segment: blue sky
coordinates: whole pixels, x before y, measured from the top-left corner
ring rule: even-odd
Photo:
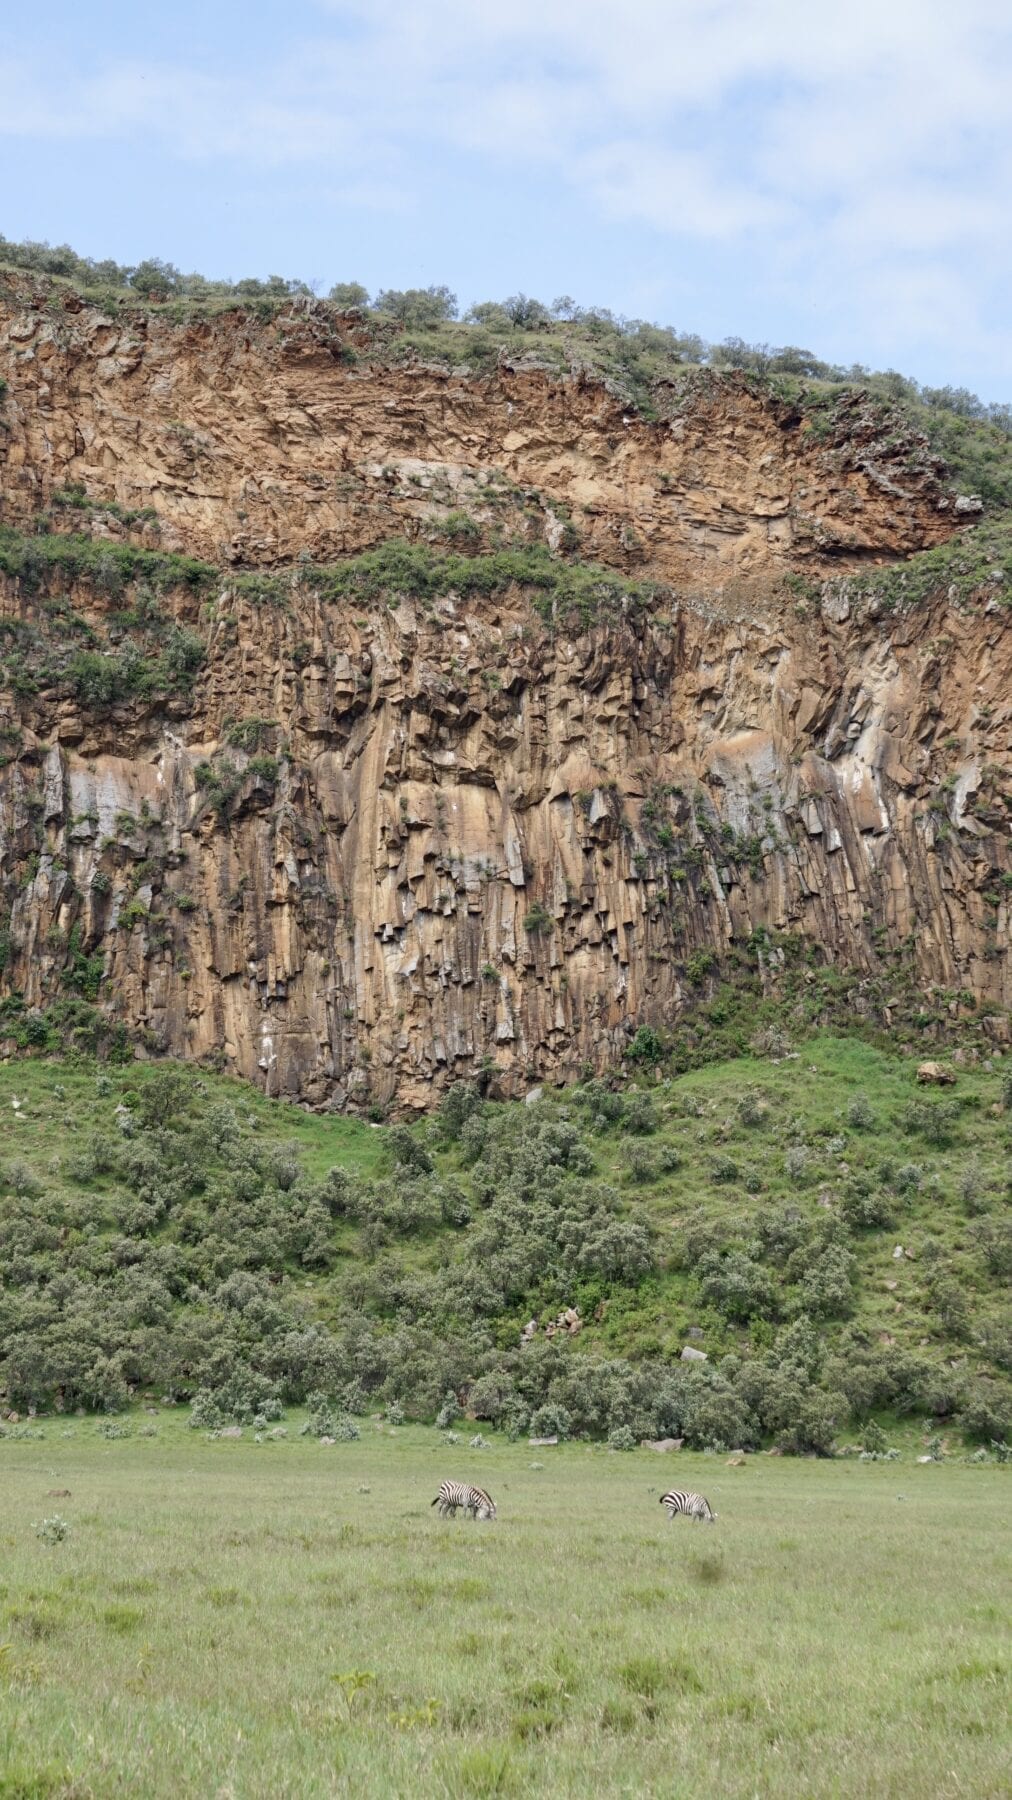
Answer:
[[[131,262],[153,254],[213,276],[280,273],[322,283],[356,278],[370,288],[447,282],[464,303],[523,290],[549,302],[560,293],[718,338],[728,335],[803,345],[832,360],[896,367],[929,382],[967,384],[988,399],[1012,399],[1012,230],[1012,7],[1000,0],[868,0],[542,0],[179,0],[158,9],[138,0],[49,0],[44,9],[10,8],[0,20],[0,232],[69,242],[81,252]]]

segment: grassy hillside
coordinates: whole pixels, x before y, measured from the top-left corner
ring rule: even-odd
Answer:
[[[4,1498],[0,1587],[0,1794],[34,1800],[102,1800],[113,1795],[239,1794],[255,1798],[521,1796],[803,1794],[813,1800],[857,1794],[991,1800],[1007,1792],[1008,1646],[1000,1594],[1008,1573],[1005,1471],[993,1467],[840,1465],[757,1458],[736,1469],[704,1456],[613,1455],[573,1444],[541,1453],[497,1439],[481,1452],[445,1446],[431,1428],[376,1433],[329,1448],[301,1439],[206,1443],[171,1413],[145,1423],[152,1436],[110,1441],[89,1421],[48,1429],[45,1443],[0,1443]],[[428,1503],[449,1473],[487,1485],[499,1505],[496,1523],[437,1520]],[[720,1516],[714,1527],[667,1521],[657,1498],[668,1482],[703,1488]],[[49,1544],[33,1528],[57,1513],[70,1531]]]
[[[144,1393],[196,1399],[196,1420],[209,1426],[272,1415],[307,1398],[321,1433],[379,1403],[451,1425],[460,1408],[509,1431],[610,1437],[618,1445],[666,1433],[699,1446],[780,1443],[785,1450],[826,1452],[844,1436],[881,1447],[900,1414],[920,1419],[924,1432],[957,1426],[985,1444],[1012,1436],[1009,1173],[1012,1066],[967,1066],[942,1094],[916,1088],[915,1065],[858,1040],[816,1033],[794,1053],[771,1030],[767,1057],[712,1064],[669,1080],[590,1082],[523,1107],[484,1104],[473,1087],[454,1088],[437,1117],[410,1129],[306,1114],[223,1079],[165,1064],[110,1067],[43,1060],[7,1064],[0,1073],[0,1113],[8,1124],[0,1190],[0,1381],[9,1411],[124,1407]],[[567,1308],[581,1321],[575,1332],[548,1329]],[[706,1352],[706,1362],[682,1363],[683,1346]]]

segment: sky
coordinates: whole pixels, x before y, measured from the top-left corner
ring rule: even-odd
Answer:
[[[178,0],[158,8],[137,0],[47,0],[45,7],[4,9],[0,23],[0,230],[131,263],[153,255],[212,276],[285,274],[321,284],[355,279],[370,289],[447,283],[464,304],[522,291],[550,303],[558,294],[703,334],[803,346],[832,361],[896,368],[930,384],[968,385],[986,399],[1012,399],[1012,106],[1012,5],[993,0],[603,0]]]

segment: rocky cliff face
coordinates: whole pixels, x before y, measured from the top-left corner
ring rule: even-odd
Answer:
[[[392,367],[370,357],[359,322],[308,309],[265,324],[238,313],[187,326],[32,300],[17,290],[0,318],[2,513],[11,541],[47,513],[47,557],[8,554],[0,601],[8,684],[0,825],[7,991],[43,1013],[55,994],[86,996],[149,1045],[206,1058],[310,1103],[430,1103],[449,1080],[491,1069],[502,1093],[615,1060],[640,1024],[670,1030],[732,948],[750,940],[773,981],[785,938],[809,940],[828,958],[871,975],[905,945],[919,978],[994,1009],[988,1029],[1002,1036],[1012,992],[1009,951],[1012,641],[1007,612],[941,589],[914,607],[885,607],[862,573],[945,540],[961,517],[938,467],[910,434],[889,437],[859,394],[814,422],[738,377],[698,376],[663,397],[657,422],[636,418],[602,387],[502,365],[492,377]],[[601,606],[547,606],[533,547],[612,569]],[[193,680],[100,679],[147,630],[168,669],[183,637],[204,651]],[[318,571],[396,536],[432,558],[396,577],[396,559],[335,583]],[[496,545],[527,553],[483,581],[454,580],[448,547],[492,570]],[[86,526],[89,556],[62,562],[52,538]]]

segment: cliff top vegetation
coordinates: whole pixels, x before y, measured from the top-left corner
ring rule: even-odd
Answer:
[[[582,373],[608,381],[631,404],[650,417],[657,408],[657,390],[694,368],[744,371],[795,401],[827,388],[860,387],[883,402],[900,403],[953,468],[968,439],[981,434],[999,456],[997,439],[1012,436],[1012,402],[985,401],[964,387],[924,385],[892,369],[878,372],[862,364],[832,364],[805,347],[751,342],[734,335],[714,344],[697,332],[616,314],[608,308],[583,305],[566,294],[547,303],[522,293],[462,307],[446,285],[369,292],[360,282],[348,281],[332,285],[325,300],[306,282],[279,275],[216,280],[153,256],[134,266],[82,256],[69,246],[7,239],[0,233],[0,265],[77,289],[90,300],[115,307],[156,307],[177,319],[242,306],[269,318],[295,305],[358,314],[371,335],[370,353],[397,361],[431,361],[453,366],[466,363],[476,374],[489,370],[503,357],[520,357],[528,366]],[[1012,504],[1012,488],[1001,495],[1003,504]]]

